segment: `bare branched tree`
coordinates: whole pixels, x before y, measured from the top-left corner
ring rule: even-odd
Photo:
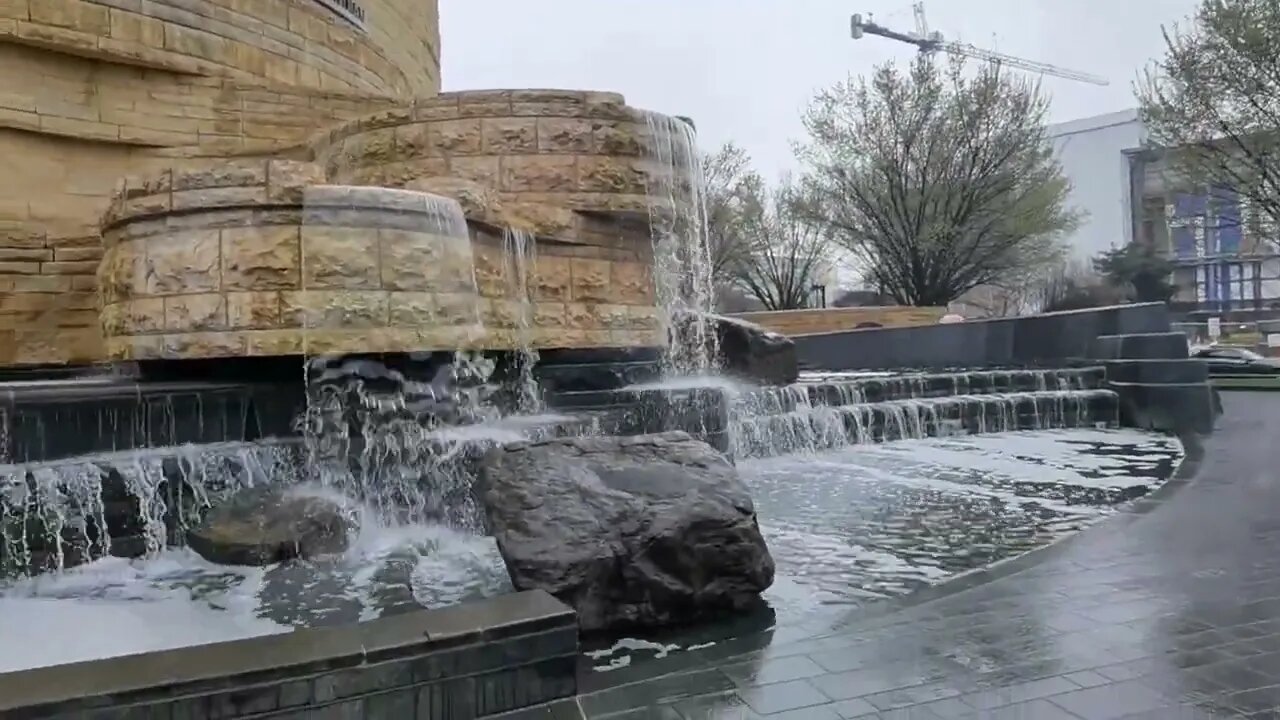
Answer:
[[[858,258],[874,284],[903,305],[944,306],[971,289],[1043,267],[1060,256],[1060,238],[1078,219],[1065,205],[1069,188],[1045,135],[1048,102],[1037,84],[988,64],[969,74],[959,59],[942,68],[920,56],[905,73],[888,64],[877,69],[869,79],[851,79],[817,95],[804,115],[809,139],[797,149],[806,171],[803,184],[806,214]]]
[[[731,142],[724,145],[716,152],[704,155],[702,162],[705,185],[705,199],[707,208],[708,242],[713,278],[717,284],[733,282],[733,268],[748,252],[744,226],[747,218],[760,210],[751,204],[758,201],[762,192],[763,183],[759,175],[752,169],[750,158],[742,148]]]
[[[831,243],[820,225],[809,220],[803,211],[794,187],[789,181],[784,181],[779,187],[767,192],[757,187],[747,205],[754,209],[743,217],[743,252],[737,256],[731,268],[735,283],[758,300],[768,311],[808,308],[813,286],[832,263]]]
[[[1151,145],[1167,149],[1168,167],[1184,181],[1199,185],[1202,192],[1229,189],[1240,196],[1271,228],[1280,223],[1280,88],[1280,4],[1274,0],[1204,0],[1188,26],[1165,28],[1166,56],[1151,66],[1137,84],[1137,92]]]

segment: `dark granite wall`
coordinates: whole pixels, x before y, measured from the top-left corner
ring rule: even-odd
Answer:
[[[470,720],[574,696],[577,690],[578,631],[575,612],[545,593],[536,590],[432,611],[420,611],[348,626],[301,630],[285,634],[10,673],[0,675],[0,717],[16,720],[40,718],[114,720],[153,718],[203,720],[249,716],[266,719],[341,718],[345,720]]]
[[[816,369],[835,370],[1017,366],[1059,366],[1090,357],[1093,341],[1100,335],[1168,332],[1169,314],[1164,303],[1147,303],[1030,316],[900,328],[875,328],[794,337],[802,365]]]

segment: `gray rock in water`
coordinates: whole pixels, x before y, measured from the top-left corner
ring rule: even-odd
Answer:
[[[517,590],[542,588],[576,609],[582,630],[673,625],[749,606],[773,582],[775,565],[759,529],[752,500],[733,466],[719,452],[681,432],[642,436],[567,438],[535,443],[517,443],[490,451],[482,463],[480,491],[489,525]]]
[[[738,318],[706,313],[687,313],[676,321],[677,336],[685,343],[694,342],[697,318],[701,318],[706,334],[713,336],[717,341],[719,362],[726,374],[769,385],[786,385],[796,381],[799,374],[799,361],[794,341],[784,335],[769,330],[759,325]]]
[[[288,492],[278,488],[254,488],[242,492],[210,511],[201,524],[187,532],[187,544],[205,559],[218,564],[261,566],[292,559],[344,552],[352,522],[348,513],[339,503],[317,496]]]

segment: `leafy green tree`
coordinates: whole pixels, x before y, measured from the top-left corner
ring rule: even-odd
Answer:
[[[869,78],[850,79],[816,95],[803,117],[809,138],[797,150],[804,167],[805,213],[851,253],[873,283],[900,304],[944,306],[975,287],[1006,284],[1010,277],[1036,273],[1061,257],[1061,235],[1075,226],[1079,216],[1066,206],[1069,186],[1046,138],[1048,100],[1036,83],[987,63],[971,74],[958,59],[941,68],[927,57],[918,57],[905,72],[890,64],[877,68]]]
[[[1165,302],[1172,297],[1176,289],[1170,280],[1173,269],[1173,264],[1146,243],[1131,243],[1123,247],[1102,253],[1093,262],[1095,270],[1104,277],[1111,286],[1125,292],[1129,300],[1140,302]]]
[[[1167,162],[1179,182],[1205,188],[1232,188],[1270,228],[1280,223],[1280,146],[1276,146],[1280,122],[1280,3],[1275,0],[1204,0],[1188,24],[1164,29],[1166,54],[1148,69],[1136,88],[1150,145],[1168,149]]]

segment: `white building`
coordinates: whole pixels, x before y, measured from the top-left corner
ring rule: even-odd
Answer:
[[[1082,211],[1084,216],[1079,226],[1066,240],[1073,260],[1085,262],[1102,252],[1125,245],[1133,240],[1130,167],[1125,152],[1140,147],[1147,137],[1136,109],[1117,112],[1051,125],[1047,131],[1066,176],[1072,183],[1068,205]]]

